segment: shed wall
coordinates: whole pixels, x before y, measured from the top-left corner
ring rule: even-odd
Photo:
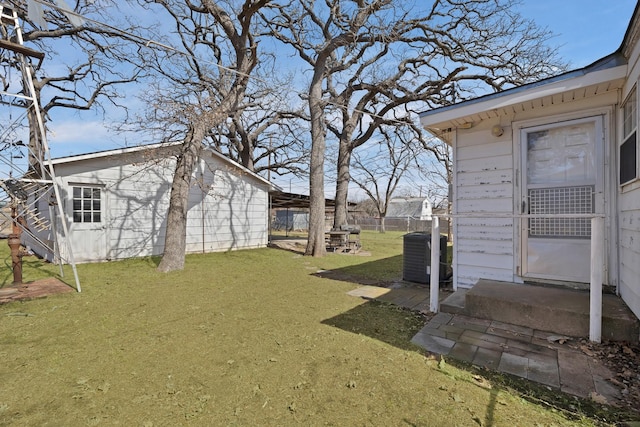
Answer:
[[[62,190],[66,213],[69,219],[70,235],[75,261],[80,262],[111,260],[162,254],[166,230],[166,219],[175,160],[171,157],[159,160],[149,159],[149,153],[143,152],[117,156],[90,159],[56,165],[56,173],[63,183]],[[268,188],[251,175],[216,157],[206,155],[193,181],[190,194],[187,221],[187,253],[219,251],[246,248],[264,247],[267,243]],[[71,186],[81,184],[100,186],[103,192],[103,218],[101,224],[78,224],[72,222]],[[97,246],[103,246],[102,255],[96,255],[96,248],[87,248],[92,242]],[[43,232],[38,236],[51,242],[50,232]],[[59,249],[64,259],[69,256],[64,246]],[[36,249],[37,245],[32,242],[30,246]],[[41,254],[51,259],[51,254]]]

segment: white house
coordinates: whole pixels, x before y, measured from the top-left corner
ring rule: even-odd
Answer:
[[[177,145],[155,145],[121,149],[54,159],[53,164],[59,184],[63,206],[69,226],[69,239],[76,262],[114,260],[140,256],[157,255],[163,253],[167,214]],[[270,183],[213,150],[204,150],[194,173],[189,199],[187,222],[187,253],[222,251],[236,249],[265,247],[268,242],[268,210]],[[54,218],[54,227],[41,231],[31,226],[31,231],[49,246],[53,248],[54,232],[62,233],[60,220]],[[48,220],[58,210],[49,208],[50,196],[40,196],[35,205],[38,212]],[[25,233],[24,243],[49,260],[54,256]],[[60,244],[60,254],[63,260],[69,261],[66,245]]]
[[[584,68],[534,83],[423,113],[420,121],[425,128],[451,145],[454,156],[453,198],[454,250],[453,272],[454,287],[471,288],[480,278],[514,283],[545,282],[576,285],[590,282],[590,260],[591,216],[604,217],[604,235],[598,243],[604,246],[603,267],[605,284],[613,287],[635,314],[640,318],[640,152],[637,135],[638,113],[638,83],[640,79],[640,18],[637,6],[622,44],[616,52]]]
[[[431,220],[432,210],[432,206],[429,200],[424,198],[417,198],[394,198],[390,200],[387,207],[386,216],[387,219],[399,218],[404,219]]]

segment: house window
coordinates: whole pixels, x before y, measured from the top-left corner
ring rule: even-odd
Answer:
[[[634,88],[625,101],[622,108],[623,116],[623,139],[620,148],[620,183],[621,185],[636,179],[638,176],[638,171],[637,124],[637,109],[636,88]]]
[[[101,222],[101,188],[95,187],[84,186],[80,187],[73,187],[73,223],[97,223]]]

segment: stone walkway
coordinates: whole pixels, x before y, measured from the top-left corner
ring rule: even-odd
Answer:
[[[527,379],[579,397],[591,399],[600,403],[615,404],[620,396],[620,391],[608,380],[613,377],[613,373],[597,359],[588,356],[571,344],[577,344],[577,339],[499,322],[469,317],[459,314],[438,313],[413,337],[412,342],[430,352],[490,369]],[[393,289],[371,286],[364,286],[349,292],[350,295],[387,302],[413,310],[426,312],[429,308],[429,287],[421,285],[399,285]],[[445,295],[441,294],[440,302]]]
[[[546,332],[499,322],[443,313],[438,313],[413,337],[412,342],[428,351],[443,355],[479,366],[524,378],[580,397],[593,399],[603,403],[613,403],[620,397],[619,392],[608,379],[613,377],[612,373],[596,359],[589,357],[582,352],[569,346],[571,338],[554,335]]]

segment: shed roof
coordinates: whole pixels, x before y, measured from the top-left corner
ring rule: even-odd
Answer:
[[[276,190],[271,192],[271,208],[310,208],[310,196],[306,195],[285,192]],[[325,199],[325,207],[335,207],[335,199]],[[357,205],[356,203],[348,202],[348,207],[353,207]]]
[[[424,202],[429,200],[423,198],[396,198],[390,200],[387,207],[386,218],[420,218],[423,214],[423,208]]]
[[[168,143],[159,143],[120,148],[68,156],[55,158],[51,160],[53,165],[60,165],[80,161],[106,158],[113,156],[117,156],[149,150],[154,150],[164,148],[177,147],[183,143],[180,141]],[[276,186],[266,179],[220,153],[210,148],[205,148],[206,152],[218,159],[234,167],[239,169],[255,178],[263,183],[268,185],[271,190]]]

